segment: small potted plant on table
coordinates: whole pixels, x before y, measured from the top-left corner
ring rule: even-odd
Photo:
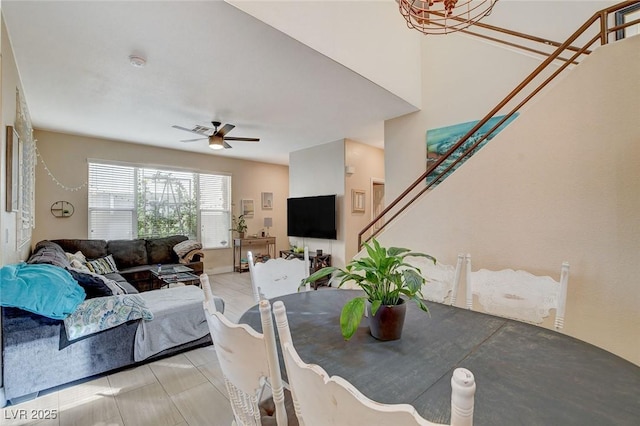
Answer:
[[[421,288],[426,281],[419,269],[405,262],[405,257],[426,257],[435,263],[436,259],[428,254],[413,252],[405,248],[392,247],[388,248],[382,247],[376,239],[364,244],[368,256],[352,260],[342,269],[335,267],[324,267],[303,280],[303,284],[310,283],[334,273],[336,278],[340,279],[338,287],[352,280],[365,292],[365,296],[355,298],[345,304],[341,312],[340,321],[341,332],[346,340],[350,339],[356,331],[362,319],[366,306],[372,336],[380,340],[396,340],[400,338],[406,310],[406,300],[413,300],[423,311],[429,312],[422,299]]]
[[[245,220],[244,215],[239,215],[238,217],[232,216],[232,220],[233,226],[230,230],[238,233],[239,238],[244,238],[246,230],[247,230],[247,225]]]

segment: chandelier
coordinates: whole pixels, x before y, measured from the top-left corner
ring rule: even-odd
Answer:
[[[446,34],[462,30],[472,25],[491,13],[493,6],[499,0],[429,0],[425,1],[411,0],[397,0],[400,12],[406,21],[409,28],[415,29],[425,34]]]

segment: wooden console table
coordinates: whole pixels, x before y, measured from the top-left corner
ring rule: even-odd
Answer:
[[[255,237],[251,238],[233,238],[233,271],[240,272],[248,271],[248,263],[242,262],[243,251],[252,251],[255,257],[257,253],[255,249],[264,247],[271,258],[275,257],[276,249],[276,237]]]

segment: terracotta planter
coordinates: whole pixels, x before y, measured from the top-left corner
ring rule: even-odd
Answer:
[[[367,313],[369,320],[370,332],[373,337],[381,341],[397,340],[401,338],[402,331],[406,312],[406,304],[404,299],[400,299],[399,305],[382,305],[377,311],[375,315],[371,315],[371,304],[367,301]]]
[[[238,232],[239,238],[241,239],[245,238],[245,233],[243,232]]]

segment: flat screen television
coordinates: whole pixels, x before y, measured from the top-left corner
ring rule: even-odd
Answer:
[[[336,195],[324,195],[322,196],[316,196],[292,198],[287,198],[287,235],[291,236],[324,239],[337,239],[336,220]]]

